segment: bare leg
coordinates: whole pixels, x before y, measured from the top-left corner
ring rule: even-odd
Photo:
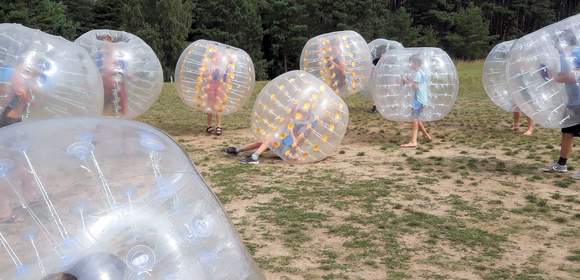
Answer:
[[[412,124],[412,130],[410,142],[406,144],[401,145],[401,147],[406,148],[412,148],[416,147],[418,143],[417,142],[418,132],[419,126],[419,122],[418,120],[414,120]]]
[[[422,121],[419,121],[418,124],[420,130],[424,136],[428,141],[432,141],[432,137],[428,132],[425,127]]]
[[[521,116],[521,112],[513,112],[513,121],[512,130],[517,131],[519,129]]]
[[[561,146],[560,157],[566,159],[568,158],[572,150],[573,143],[574,137],[572,134],[564,133],[562,136]]]
[[[535,123],[531,118],[527,117],[528,122],[528,126],[527,131],[523,134],[527,136],[528,136],[532,135],[535,127]]]
[[[217,124],[216,126],[221,128],[222,119],[222,115],[220,114],[216,114],[216,118]]]
[[[256,143],[251,143],[241,147],[241,148],[238,149],[239,152],[244,152],[257,149],[262,146],[262,142],[254,142]]]
[[[212,126],[212,118],[213,116],[210,112],[209,114],[208,112],[207,117],[208,122],[207,120],[207,126],[210,127]]]
[[[264,142],[265,143],[261,143],[261,144],[258,148],[253,154],[257,155],[261,155],[262,153],[268,149],[268,143]]]

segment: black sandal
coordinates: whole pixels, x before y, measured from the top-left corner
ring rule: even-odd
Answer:
[[[222,135],[222,128],[220,127],[216,127],[215,132],[216,135],[218,136]]]
[[[215,131],[214,130],[212,126],[208,126],[206,129],[206,133],[211,134]]]

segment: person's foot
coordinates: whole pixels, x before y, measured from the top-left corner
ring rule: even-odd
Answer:
[[[208,134],[212,134],[214,132],[214,128],[212,126],[208,126],[206,129],[206,133]]]
[[[428,142],[432,142],[433,141],[432,136],[428,133],[424,134],[423,135]]]
[[[556,161],[555,160],[552,164],[547,166],[542,169],[542,171],[546,172],[555,173],[564,173],[568,171],[567,166],[568,165],[561,165]]]
[[[252,155],[251,155],[246,158],[242,159],[240,162],[244,164],[259,164],[259,159],[255,157]]]
[[[511,130],[512,128],[512,131],[518,131],[519,129],[519,125],[517,126],[513,125],[515,126],[512,126]]]
[[[571,176],[571,178],[576,180],[580,180],[580,171],[575,173]]]
[[[528,130],[524,133],[522,134],[526,136],[531,136],[533,134],[533,130]]]
[[[222,135],[222,131],[223,132],[221,127],[216,127],[215,131],[215,135],[220,136]]]
[[[224,149],[224,152],[229,155],[235,155],[239,154],[239,150],[235,147],[228,147]]]
[[[376,113],[377,111],[377,107],[375,106],[373,106],[370,112],[372,113]]]
[[[417,147],[417,143],[413,143],[412,142],[408,143],[400,145],[401,148],[415,148]]]

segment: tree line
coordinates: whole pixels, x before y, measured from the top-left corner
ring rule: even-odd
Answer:
[[[167,78],[172,74],[179,55],[188,43],[200,39],[210,39],[242,48],[250,54],[255,64],[258,79],[272,78],[289,70],[298,69],[301,50],[308,38],[324,33],[348,29],[357,31],[368,41],[377,38],[385,38],[399,41],[406,46],[435,46],[445,49],[451,56],[461,59],[483,59],[493,45],[501,41],[514,39],[580,11],[580,0],[388,0],[145,0],[1,0],[0,5],[0,21],[18,23],[73,40],[85,32],[94,29],[111,29],[124,30],[135,34],[144,40],[155,50],[161,61]]]

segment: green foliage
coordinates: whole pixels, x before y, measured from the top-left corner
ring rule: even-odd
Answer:
[[[0,22],[7,22],[20,23],[31,28],[39,29],[48,33],[62,36],[70,39],[76,36],[76,24],[66,16],[65,12],[66,6],[58,2],[49,0],[9,1],[4,0],[0,4]]]
[[[400,1],[346,0],[101,0],[2,0],[0,4],[0,21],[19,23],[73,40],[81,34],[93,29],[105,29],[124,30],[135,34],[145,40],[159,56],[167,80],[172,76],[177,59],[187,43],[200,39],[209,39],[238,47],[248,52],[254,61],[257,79],[271,79],[285,72],[299,68],[299,59],[302,48],[308,39],[320,34],[342,30],[353,30],[359,33],[368,41],[378,38],[385,38],[398,41],[409,47],[420,46],[441,47],[454,57],[465,59],[482,59],[497,42],[518,38],[563,18],[577,14],[580,10],[580,0],[461,0],[434,0],[430,1],[414,0]]]
[[[453,26],[452,31],[447,34],[444,39],[448,48],[448,49],[453,50],[453,56],[465,59],[474,59],[484,57],[487,52],[487,47],[492,37],[489,35],[488,22],[484,19],[480,8],[472,6],[471,6],[456,13],[451,14],[450,18]]]
[[[263,58],[262,47],[263,30],[259,13],[258,4],[257,0],[216,0],[212,1],[200,0],[193,0],[192,27],[189,38],[190,42],[200,39],[207,39],[216,41],[244,49],[251,57],[255,65],[256,75],[258,79],[262,79],[266,78],[266,62]]]
[[[122,23],[122,29],[135,34],[149,44],[156,53],[162,64],[166,80],[172,75],[179,56],[185,47],[187,36],[191,23],[191,15],[193,6],[191,0],[162,0],[158,1],[146,0],[124,0],[121,7]]]

